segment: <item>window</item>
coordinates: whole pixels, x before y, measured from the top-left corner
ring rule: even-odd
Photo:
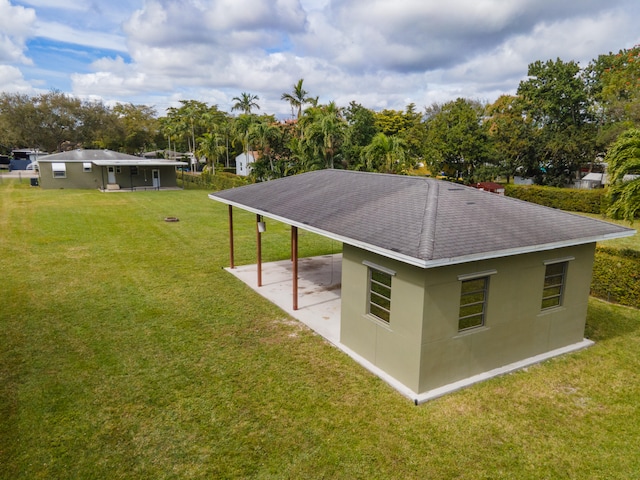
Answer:
[[[83,162],[83,172],[91,172],[92,170],[92,164],[89,162]]]
[[[66,178],[66,164],[64,163],[52,163],[52,167],[53,177],[56,178]]]
[[[483,326],[485,322],[486,305],[489,277],[484,277],[462,280],[461,284],[460,307],[459,311],[458,330],[462,331]]]
[[[559,261],[561,262],[546,263],[541,309],[547,309],[560,306],[562,305],[568,261]]]
[[[130,169],[130,174],[133,175],[138,175],[138,167],[136,166],[131,166]]]
[[[381,268],[368,265],[369,277],[369,290],[368,313],[378,319],[388,323],[390,322],[391,286],[391,280],[394,273]]]

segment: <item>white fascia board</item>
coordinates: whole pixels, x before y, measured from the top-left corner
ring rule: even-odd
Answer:
[[[284,223],[353,246],[411,265],[426,269],[505,257],[575,246],[635,235],[635,230],[595,236],[560,242],[487,252],[456,257],[444,258],[433,260],[424,260],[360,241],[299,222],[295,222],[290,219],[232,201],[218,197],[213,194],[208,194],[210,199]]]

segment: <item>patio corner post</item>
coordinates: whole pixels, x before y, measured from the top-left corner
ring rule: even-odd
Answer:
[[[262,274],[261,241],[260,223],[262,220],[261,215],[257,214],[256,217],[256,230],[257,240],[256,238],[257,246],[257,286],[260,287],[262,286]]]
[[[230,250],[230,267],[231,269],[235,268],[234,261],[234,242],[233,219],[233,209],[232,205],[228,205],[229,227]]]
[[[291,234],[292,260],[293,264],[292,267],[293,275],[292,273],[293,295],[293,309],[294,311],[298,310],[298,227],[292,226]]]

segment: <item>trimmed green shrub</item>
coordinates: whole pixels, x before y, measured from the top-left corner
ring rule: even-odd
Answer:
[[[528,186],[510,184],[505,186],[505,195],[541,205],[568,211],[599,214],[606,210],[605,195],[605,189],[576,189],[538,186],[534,185]]]
[[[640,252],[635,250],[627,249],[620,250],[612,248],[597,246],[596,251],[591,288],[591,295],[620,304],[640,308]]]
[[[208,172],[203,172],[200,174],[196,174],[189,172],[183,172],[178,175],[178,184],[183,186],[183,188],[204,189],[214,191],[218,191],[245,185],[251,182],[247,178],[226,172],[217,172],[215,175]]]

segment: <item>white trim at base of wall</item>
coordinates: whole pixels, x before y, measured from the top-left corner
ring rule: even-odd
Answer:
[[[586,339],[581,340],[583,341],[541,354],[473,376],[432,390],[423,393],[418,395],[414,393],[411,397],[417,405],[482,381],[495,377],[513,372],[558,356],[573,352],[592,346],[596,342]]]

